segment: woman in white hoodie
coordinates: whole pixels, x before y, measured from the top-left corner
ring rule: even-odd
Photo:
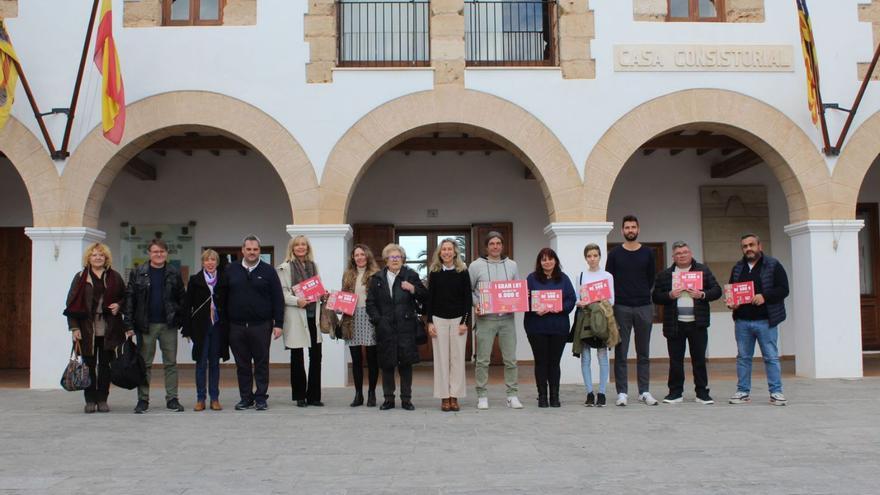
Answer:
[[[582,351],[581,358],[582,372],[586,394],[585,407],[602,407],[606,406],[606,387],[609,377],[609,363],[608,348],[603,345],[599,347],[593,347],[585,345]],[[608,280],[610,295],[609,303],[614,304],[614,281],[612,275],[600,267],[601,249],[597,244],[588,244],[584,250],[584,256],[588,266],[588,270],[581,273],[578,279],[578,291],[585,284],[596,282],[602,280]],[[597,397],[594,393],[591,369],[591,359],[592,349],[596,349],[596,353],[600,370],[600,378]],[[585,301],[579,300],[576,306],[580,307],[588,305]]]

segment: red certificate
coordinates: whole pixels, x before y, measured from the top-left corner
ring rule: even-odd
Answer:
[[[339,291],[333,291],[327,299],[326,307],[330,310],[348,315],[353,315],[356,309],[358,297],[354,293]]]
[[[563,308],[563,298],[561,290],[533,290],[531,293],[531,310],[537,312],[541,311],[552,312],[561,312]]]
[[[703,273],[700,271],[690,271],[686,272],[678,271],[673,271],[672,276],[672,290],[679,290],[677,289],[685,290],[689,289],[696,290],[703,290]]]
[[[732,306],[746,304],[751,304],[755,296],[754,285],[752,281],[724,285],[725,300],[728,306]]]
[[[594,282],[584,284],[581,288],[580,293],[581,297],[581,301],[588,303],[588,304],[603,300],[610,300],[611,296],[611,292],[608,280],[599,280]]]
[[[292,291],[297,298],[302,298],[310,302],[316,302],[326,291],[319,277],[315,276],[305,280],[300,283],[293,286]]]
[[[480,289],[480,299],[481,309],[484,314],[498,314],[529,311],[528,291],[526,280],[512,280],[510,281],[495,281],[491,282],[485,287]]]

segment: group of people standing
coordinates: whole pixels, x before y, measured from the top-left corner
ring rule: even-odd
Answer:
[[[328,295],[313,300],[298,296],[295,286],[319,274],[309,239],[300,235],[289,241],[284,262],[275,268],[260,259],[260,240],[251,234],[242,241],[242,260],[219,271],[219,254],[209,249],[201,253],[202,269],[184,285],[179,270],[167,262],[168,246],[159,238],[148,243],[149,261],[134,269],[127,284],[113,268],[108,246],[94,242],[84,252],[83,269],[73,277],[65,311],[72,336],[92,375],[92,384],[85,392],[85,413],[108,412],[109,368],[115,347],[134,336],[146,365],[146,383],[139,387],[135,414],[149,411],[151,367],[158,343],[163,361],[166,408],[183,412],[178,396],[177,331],[192,342],[192,357],[196,364],[196,411],[222,409],[219,399],[219,362],[234,357],[240,394],[235,410],[268,409],[269,351],[272,339],[281,339],[290,353],[291,399],[300,407],[321,407],[322,307]],[[489,362],[496,337],[503,358],[507,408],[520,409],[516,353],[517,335],[513,314],[482,313],[479,290],[491,282],[519,280],[518,264],[504,255],[504,237],[492,231],[483,240],[485,255],[466,266],[456,240],[444,239],[434,251],[425,283],[407,264],[404,247],[391,243],[382,250],[382,269],[368,246],[359,243],[352,248],[341,282],[341,290],[358,295],[354,314],[341,316],[340,334],[350,349],[355,396],[350,405],[395,409],[398,376],[401,409],[412,410],[412,368],[419,360],[418,346],[432,339],[435,395],[443,411],[458,411],[466,394],[466,345],[470,322],[475,330],[475,378],[478,410],[488,409]],[[545,247],[537,254],[534,269],[526,278],[528,289],[561,291],[561,311],[526,311],[523,322],[533,354],[538,407],[560,407],[560,363],[566,345],[576,334],[568,315],[574,310],[614,329],[609,338],[574,339],[573,351],[580,356],[587,406],[606,406],[610,348],[614,347],[616,406],[628,405],[627,356],[632,335],[636,338],[638,401],[648,405],[659,404],[649,391],[649,344],[655,304],[664,307],[663,330],[669,352],[668,392],[663,403],[683,402],[685,349],[690,349],[697,403],[710,404],[706,358],[711,301],[721,298],[722,290],[709,268],[695,261],[686,242],[673,243],[673,266],[656,273],[653,251],[638,242],[639,222],[633,215],[622,219],[623,244],[609,252],[604,271],[601,267],[601,247],[591,243],[583,249],[587,268],[579,274],[577,287],[604,279],[610,288],[610,298],[600,304],[582,300],[554,250]],[[778,326],[785,318],[784,300],[788,293],[787,277],[779,261],[763,254],[759,237],[750,233],[741,238],[743,257],[732,270],[729,282],[753,281],[756,295],[752,304],[732,306],[737,344],[737,391],[728,402],[738,404],[750,400],[751,366],[756,341],[761,347],[773,405],[784,405],[777,345]],[[674,272],[702,271],[702,290],[672,288]],[[598,390],[594,391],[591,364],[593,348],[600,367]],[[376,390],[381,369],[383,402],[378,405]],[[368,380],[366,400],[363,389],[365,361]],[[307,348],[310,366],[304,367]]]

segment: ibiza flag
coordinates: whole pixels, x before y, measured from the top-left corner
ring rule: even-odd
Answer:
[[[112,19],[111,0],[102,0],[94,57],[94,61],[102,75],[102,122],[103,134],[107,139],[115,144],[119,144],[123,136],[125,121],[125,102],[122,75],[118,55],[112,33]]]
[[[4,20],[0,17],[0,130],[4,127],[9,117],[13,103],[18,77],[15,65],[17,58],[7,31],[5,27]]]
[[[798,9],[801,39],[806,71],[807,83],[808,104],[811,114],[811,118],[814,125],[819,125],[819,81],[818,62],[809,12],[807,7],[806,0],[796,0]]]

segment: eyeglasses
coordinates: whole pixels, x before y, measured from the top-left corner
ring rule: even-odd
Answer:
[[[392,261],[398,261],[402,259],[402,256],[398,255],[387,256],[387,260]]]

